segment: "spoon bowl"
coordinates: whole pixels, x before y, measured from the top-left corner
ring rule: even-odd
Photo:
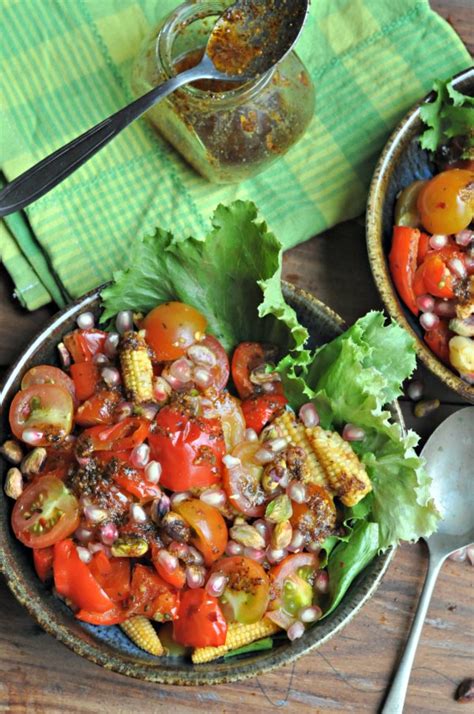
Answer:
[[[431,488],[436,505],[442,518],[437,531],[425,539],[428,546],[429,556],[429,564],[423,589],[408,640],[383,708],[381,714],[402,714],[410,675],[418,643],[435,584],[442,565],[450,554],[474,542],[474,519],[472,478],[474,474],[474,407],[468,407],[454,413],[440,424],[423,447],[422,454],[426,461],[427,470],[432,480]]]

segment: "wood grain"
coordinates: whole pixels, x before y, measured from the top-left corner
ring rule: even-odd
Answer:
[[[353,712],[364,714],[378,711],[391,674],[403,647],[422,585],[426,563],[424,545],[400,547],[381,587],[374,597],[339,635],[314,653],[275,673],[237,684],[195,689],[160,686],[138,682],[106,671],[78,657],[41,630],[16,601],[4,583],[0,581],[0,711],[15,714],[95,713],[99,711],[116,714],[148,713],[172,710],[178,714],[194,711],[232,712],[244,710],[250,714],[280,709],[286,712]],[[417,654],[406,703],[406,714],[453,714],[460,709],[453,697],[460,680],[472,675],[473,599],[472,595],[473,577],[469,566],[448,561],[441,573]],[[285,257],[284,274],[286,278],[312,292],[335,309],[350,323],[370,309],[381,307],[367,262],[363,219],[344,224],[290,251]],[[30,315],[13,302],[11,284],[3,269],[0,273],[0,368],[8,365],[52,312],[50,306]],[[442,407],[424,420],[415,420],[410,401],[403,402],[402,407],[407,423],[426,438],[437,423],[462,405],[461,401],[420,367],[427,395],[440,397]],[[473,0],[432,0],[432,6],[452,23],[472,53],[474,49]]]

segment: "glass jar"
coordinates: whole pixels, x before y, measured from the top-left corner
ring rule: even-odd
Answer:
[[[238,85],[234,83],[203,80],[181,88],[149,110],[145,116],[202,176],[214,183],[233,183],[242,181],[262,171],[284,154],[302,137],[313,115],[315,91],[310,76],[296,54],[292,51],[278,66],[253,81]],[[204,0],[198,3],[191,1],[181,5],[161,23],[146,43],[134,67],[131,85],[138,97],[180,71],[197,64],[205,49],[210,32],[217,19],[229,4],[229,0]]]

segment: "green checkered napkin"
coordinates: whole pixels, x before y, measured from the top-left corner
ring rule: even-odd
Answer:
[[[317,111],[306,135],[285,157],[258,176],[237,186],[214,186],[201,179],[143,119],[136,122],[71,177],[26,210],[26,215],[14,214],[0,226],[0,255],[15,283],[18,299],[31,310],[53,299],[60,304],[69,296],[76,296],[110,278],[114,270],[126,262],[132,241],[159,225],[178,234],[205,235],[214,206],[239,198],[255,200],[263,217],[288,248],[331,226],[362,212],[373,165],[390,131],[410,105],[429,90],[435,77],[446,78],[470,64],[469,55],[452,29],[430,9],[427,0],[313,0],[310,16],[297,50],[312,74],[317,93]],[[133,99],[129,84],[131,68],[144,37],[158,20],[179,4],[174,0],[2,0],[1,5],[1,166],[5,178],[10,181],[40,159]]]

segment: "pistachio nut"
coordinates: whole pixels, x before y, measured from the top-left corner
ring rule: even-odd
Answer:
[[[7,440],[0,448],[0,454],[7,460],[11,463],[15,465],[19,464],[23,457],[23,452],[20,444],[13,440]]]
[[[139,557],[145,554],[148,550],[148,544],[146,540],[137,536],[130,536],[128,537],[120,538],[115,541],[111,547],[112,555],[116,557]]]
[[[24,475],[29,476],[38,474],[41,470],[47,458],[47,452],[45,448],[41,447],[36,447],[26,455],[21,464],[21,470]]]
[[[260,549],[265,547],[265,540],[261,534],[252,526],[248,524],[241,524],[235,525],[230,529],[230,537],[236,542],[246,547]]]
[[[9,497],[15,500],[19,498],[23,491],[23,480],[22,475],[19,469],[15,467],[8,469],[6,477],[4,488],[5,494]]]
[[[287,495],[283,494],[275,498],[267,505],[265,513],[266,519],[273,523],[280,523],[291,518],[293,512],[292,509],[291,501]]]
[[[285,549],[290,543],[292,539],[293,534],[293,530],[291,524],[289,520],[286,520],[276,524],[272,534],[271,540],[271,544],[274,549]]]

